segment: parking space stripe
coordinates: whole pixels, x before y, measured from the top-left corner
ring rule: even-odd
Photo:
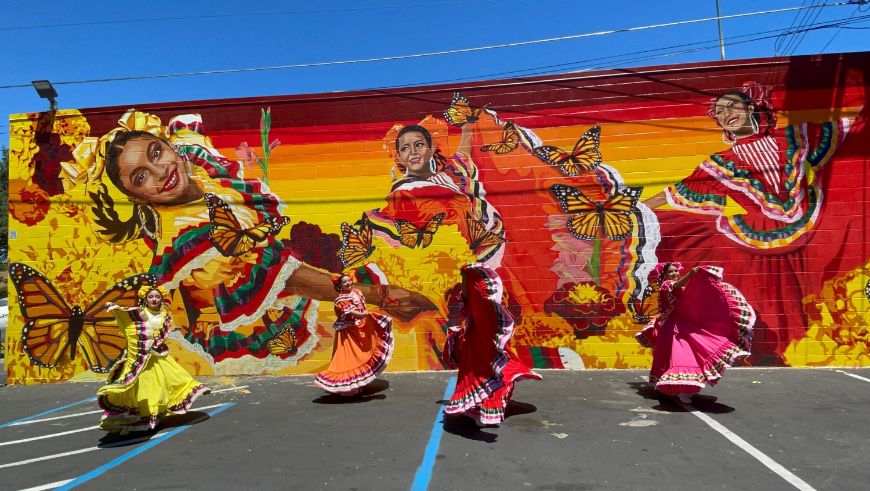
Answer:
[[[34,487],[23,489],[18,491],[42,491],[54,489],[67,483],[71,481],[71,479],[67,480],[59,481],[56,482]]]
[[[152,439],[140,446],[114,459],[92,471],[81,476],[56,489],[63,491],[68,490],[93,479],[101,475],[128,460],[146,451],[191,427],[192,426],[182,426],[165,433],[162,438],[156,439]],[[206,413],[211,417],[235,405],[235,403],[231,402],[222,405],[214,410]]]
[[[443,432],[443,413],[440,407],[434,421],[429,440],[425,449],[424,456],[421,464],[416,471],[413,482],[411,486],[411,491],[424,491],[428,489],[437,453],[440,446],[440,442]],[[449,380],[442,399],[449,399],[455,389],[457,381],[457,377],[453,376]]]
[[[679,401],[675,401],[687,411],[700,419],[713,429],[763,464],[765,466],[796,488],[802,491],[815,491],[815,489],[800,478],[756,448],[707,415],[690,405]]]
[[[95,446],[82,449],[44,456],[0,465],[0,469],[25,465],[38,462],[60,458],[68,456],[100,450],[102,447]]]
[[[3,442],[0,442],[0,446],[5,446],[23,443],[27,443],[27,442],[45,439],[58,437],[67,435],[91,430],[99,428],[99,425],[92,425],[92,426],[56,433],[23,439]]]
[[[841,370],[836,370],[836,372],[838,372],[850,377],[861,380],[866,382],[870,382],[870,378],[864,377]]]
[[[0,429],[33,419],[39,418],[43,416],[57,412],[72,407],[89,402],[93,402],[96,400],[93,396],[82,400],[61,406],[29,416],[15,420],[6,423],[0,424]]]
[[[246,389],[250,386],[246,385],[241,386],[227,388],[214,390],[210,390],[210,394],[214,394],[222,392],[238,390]]]
[[[10,426],[17,426],[26,425],[69,418],[87,415],[102,413],[102,410],[94,410],[96,411],[91,411],[72,414],[47,418],[37,419],[19,422],[8,425]]]

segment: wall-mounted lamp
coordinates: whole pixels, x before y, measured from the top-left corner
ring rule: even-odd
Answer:
[[[57,104],[56,100],[58,93],[48,80],[38,80],[36,81],[32,81],[32,84],[41,98],[48,99],[50,103],[50,110],[54,113],[57,109]]]

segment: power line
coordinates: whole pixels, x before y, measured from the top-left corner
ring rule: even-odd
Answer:
[[[797,49],[804,39],[808,31],[804,31],[799,35],[795,37],[795,42],[788,54],[790,55],[795,53]],[[821,9],[817,9],[815,12],[811,12],[812,18],[808,15],[808,19],[807,24],[811,24],[815,22],[818,18],[821,13]],[[820,2],[823,0],[817,0]]]
[[[582,71],[608,68],[600,63],[611,59],[610,66],[614,61],[628,65],[636,62],[669,57],[716,49],[720,46],[718,39],[706,41],[687,43],[620,54],[593,58],[557,64],[539,66],[522,69],[437,80],[390,86],[370,87],[359,90],[381,90],[411,87],[453,82],[471,81],[477,79],[521,74],[530,75],[540,75],[564,72],[567,67],[580,67]],[[809,25],[799,29],[775,29],[740,35],[725,38],[730,45],[741,45],[798,33],[813,30],[818,30],[830,28],[847,29],[870,29],[870,27],[848,27],[848,24],[855,24],[870,20],[870,14],[857,17],[853,13],[848,18],[822,22],[818,24]],[[676,48],[690,48],[674,51],[668,51]],[[6,134],[1,130],[0,134]]]
[[[800,10],[838,6],[849,5],[849,2],[838,2],[838,3],[809,6],[793,7],[719,16],[625,28],[607,30],[526,41],[514,42],[468,48],[372,58],[308,63],[246,68],[211,70],[121,77],[110,77],[98,79],[77,80],[53,82],[53,85],[64,85],[98,83],[121,81],[174,78],[193,76],[240,73],[345,65],[421,58],[526,46],[621,33],[636,32],[646,30],[707,22],[723,19],[730,19]],[[31,84],[0,85],[0,89],[23,88],[30,88]]]
[[[528,75],[539,75],[557,73],[564,73],[565,68],[579,65],[583,66],[583,70],[603,69],[609,67],[598,64],[589,64],[589,62],[596,62],[610,60],[628,65],[639,61],[676,56],[715,49],[719,47],[719,40],[708,40],[710,41],[688,43],[603,57],[543,66],[457,78],[425,81],[417,83],[369,88],[364,90],[379,90],[465,81],[524,73]],[[845,29],[870,29],[870,27],[860,28],[848,28],[845,24],[857,23],[870,20],[870,14],[852,19],[850,18],[825,22],[784,33],[789,34],[802,32],[806,30],[817,30],[837,27]],[[758,36],[758,34],[779,33],[785,29],[776,29],[724,38],[731,45],[738,45],[751,43],[779,37],[782,34],[773,34]],[[653,53],[692,46],[698,46],[694,48],[657,54]],[[755,36],[745,40],[735,40]],[[607,64],[612,67],[613,62]]]
[[[190,16],[179,16],[113,20],[55,24],[12,27],[0,27],[0,32],[40,29],[91,26],[97,25],[171,21],[245,17],[272,15],[279,15],[325,13],[351,12],[366,11],[402,9],[421,7],[429,8],[440,5],[456,5],[480,3],[494,3],[502,0],[457,0],[459,1],[435,2],[381,6],[357,7],[346,8],[289,10],[251,12],[239,12],[219,14],[210,14]]]
[[[844,27],[839,27],[824,46],[818,53],[823,54],[828,47],[839,34]],[[850,20],[860,9],[859,5],[852,13],[849,17]]]

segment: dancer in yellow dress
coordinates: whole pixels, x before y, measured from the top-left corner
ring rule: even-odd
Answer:
[[[163,416],[185,413],[197,397],[210,391],[208,387],[196,381],[170,355],[164,340],[173,327],[172,319],[164,304],[169,295],[163,287],[145,286],[139,290],[138,295],[143,306],[127,308],[111,303],[106,303],[106,309],[114,315],[127,340],[126,354],[116,364],[110,373],[108,383],[97,392],[98,404],[103,410],[100,427],[106,431],[126,434],[132,431],[148,431],[154,429]]]

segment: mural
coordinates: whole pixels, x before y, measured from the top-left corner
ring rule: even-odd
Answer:
[[[327,366],[332,347],[332,272],[353,271],[370,306],[394,317],[396,344],[391,370],[444,369],[440,348],[459,309],[459,266],[476,261],[497,269],[506,287],[505,303],[516,319],[514,343],[524,362],[539,368],[630,368],[650,366],[651,354],[633,337],[655,314],[657,291],[646,277],[659,260],[723,266],[727,281],[742,291],[759,315],[750,363],[761,365],[870,365],[870,232],[866,79],[867,53],[763,62],[674,67],[406,91],[212,102],[12,115],[10,125],[10,320],[5,367],[11,384],[99,377],[120,354],[117,329],[100,309],[108,298],[119,298],[146,278],[169,288],[178,329],[168,337],[172,355],[194,375],[312,373]],[[794,73],[827,73],[812,79]]]

